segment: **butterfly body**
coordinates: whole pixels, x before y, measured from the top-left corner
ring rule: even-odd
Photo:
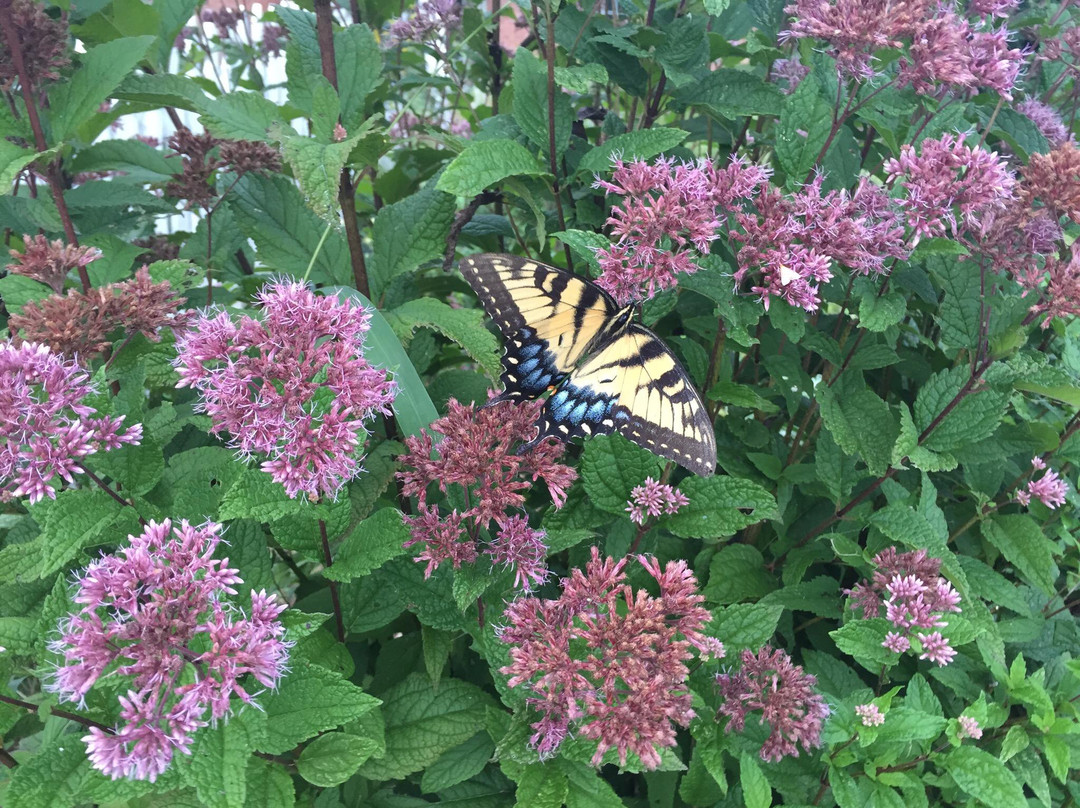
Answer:
[[[550,435],[565,440],[616,431],[657,454],[673,460],[702,475],[713,474],[717,460],[712,422],[688,375],[661,340],[649,330],[633,321],[634,307],[619,307],[608,294],[591,282],[560,269],[515,256],[480,255],[463,258],[460,269],[505,338],[501,399],[528,400],[550,393],[544,405],[534,443]]]

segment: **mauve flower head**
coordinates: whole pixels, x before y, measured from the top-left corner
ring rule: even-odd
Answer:
[[[856,714],[860,719],[862,724],[867,727],[879,726],[883,724],[885,720],[885,716],[876,704],[871,703],[867,704],[858,705],[854,708]]]
[[[14,250],[10,251],[13,261],[5,266],[8,272],[25,276],[49,286],[58,294],[63,292],[66,278],[70,271],[79,267],[84,267],[101,257],[101,251],[94,247],[66,245],[60,240],[49,242],[44,235],[23,235],[24,249],[22,254]]]
[[[480,408],[450,400],[447,415],[433,422],[428,430],[406,438],[408,452],[401,457],[403,494],[419,498],[418,516],[405,517],[411,532],[410,545],[423,543],[424,547],[415,560],[427,562],[426,576],[447,560],[455,567],[475,561],[481,551],[491,556],[493,562],[514,568],[517,584],[527,589],[546,577],[544,532],[532,530],[521,513],[527,492],[542,478],[557,509],[565,502],[566,492],[577,476],[574,469],[558,462],[566,445],[550,437],[519,454],[516,449],[534,436],[542,402],[499,401]],[[428,502],[428,488],[436,484],[446,494],[453,487],[460,489],[467,505],[465,512],[455,509],[443,518],[437,506]],[[478,545],[485,530],[493,537]],[[431,434],[443,436],[436,443]]]
[[[77,579],[74,601],[81,608],[59,621],[60,638],[49,643],[49,648],[65,658],[46,686],[63,700],[83,704],[88,691],[102,678],[129,677],[127,695],[120,697],[120,719],[113,733],[93,727],[85,738],[92,766],[110,777],[153,780],[167,768],[176,750],[189,755],[193,731],[232,713],[232,696],[244,703],[253,704],[252,684],[273,689],[285,672],[289,642],[282,640],[285,630],[278,618],[286,606],[264,592],[251,592],[251,605],[248,615],[223,596],[236,594],[237,570],[213,556],[221,540],[221,526],[211,522],[194,528],[186,520],[175,526],[168,520],[148,523],[140,536],[130,536],[130,546],[94,561]]]
[[[976,740],[982,739],[983,731],[975,718],[968,716],[962,716],[958,718],[958,727],[957,738],[961,740],[965,738],[969,738]]]
[[[407,41],[418,42],[425,42],[437,35],[445,35],[459,27],[461,23],[462,5],[460,0],[420,0],[410,16],[396,20],[390,25],[385,42],[387,47],[393,47]]]
[[[69,64],[67,26],[62,22],[49,16],[46,12],[44,4],[33,0],[13,0],[8,10],[22,53],[26,76],[35,89],[39,89],[42,83],[59,79],[59,69]],[[5,41],[0,50],[0,89],[9,90],[19,79],[10,48]]]
[[[761,709],[761,722],[769,725],[770,733],[759,753],[765,761],[777,761],[786,756],[799,757],[799,743],[807,750],[821,746],[822,726],[830,711],[822,696],[815,691],[816,679],[794,663],[785,651],[765,645],[756,654],[748,649],[741,651],[741,667],[736,671],[717,674],[716,682],[723,700],[718,713],[729,718],[725,729],[729,732],[742,732],[748,713]]]
[[[812,38],[824,40],[832,46],[830,52],[836,59],[842,72],[864,81],[874,75],[872,64],[874,52],[882,48],[900,48],[903,39],[912,36],[917,27],[928,15],[933,0],[797,0],[783,10],[796,18],[786,31],[781,32],[781,41],[796,38]]]
[[[528,701],[542,716],[533,726],[532,746],[544,757],[552,755],[574,727],[581,736],[598,741],[592,764],[599,767],[607,750],[616,749],[622,766],[632,751],[648,770],[660,766],[659,749],[675,745],[675,726],[686,727],[694,716],[686,680],[689,674],[687,664],[696,650],[701,657],[722,657],[724,646],[701,631],[711,617],[684,560],[670,562],[662,568],[655,558],[636,556],[659,587],[658,597],[625,583],[627,559],[602,558],[594,546],[584,571],[576,568],[563,582],[558,599],[520,598],[509,605],[505,613],[506,625],[499,630],[499,638],[510,646],[511,664],[501,669],[511,688],[525,684],[532,690]]]
[[[1018,188],[1019,200],[1025,208],[1042,206],[1056,221],[1064,217],[1080,225],[1080,149],[1071,139],[1046,154],[1032,154],[1027,165],[1021,168],[1021,181]]]
[[[739,200],[751,197],[768,178],[769,171],[734,155],[726,167],[720,169],[710,160],[688,163],[661,158],[650,164],[640,160],[627,163],[616,156],[610,181],[598,177],[592,186],[623,198],[612,209],[607,223],[615,240],[611,247],[597,251],[597,259],[602,272],[596,282],[622,305],[645,299],[675,285],[680,274],[691,274],[698,269],[693,256],[708,253],[712,241],[718,238],[723,221]]]
[[[1004,208],[1013,195],[1016,179],[998,154],[979,147],[968,147],[961,138],[950,133],[939,138],[923,140],[918,150],[909,144],[902,145],[899,158],[888,159],[884,166],[890,182],[898,182],[906,195],[901,201],[912,231],[911,247],[923,238],[950,235],[961,237],[970,229],[979,230],[982,217]]]
[[[370,318],[360,305],[316,295],[304,283],[280,281],[265,285],[257,297],[264,318],[260,321],[245,315],[235,322],[226,311],[204,313],[178,341],[175,365],[180,376],[179,386],[190,386],[200,394],[198,409],[210,415],[213,433],[226,432],[242,458],[262,458],[262,468],[294,498],[303,492],[310,498],[335,497],[343,485],[362,471],[358,458],[367,435],[364,423],[377,413],[388,413],[397,388],[384,371],[371,365],[364,356],[364,341]]]
[[[109,451],[125,443],[138,445],[142,434],[142,425],[134,425],[121,435],[122,417],[94,416],[95,410],[82,401],[95,390],[86,371],[43,345],[23,342],[20,346],[7,341],[0,343],[0,502],[25,495],[32,504],[47,496],[55,500],[56,492],[50,483],[55,476],[72,483],[86,457],[99,451]]]
[[[790,58],[778,59],[773,63],[770,75],[774,81],[785,83],[780,87],[785,94],[791,94],[810,72],[811,68],[807,65],[802,64],[796,54]]]
[[[1032,498],[1037,499],[1050,509],[1055,509],[1065,504],[1068,487],[1064,480],[1052,469],[1046,469],[1046,464],[1041,458],[1035,457],[1032,461],[1033,470],[1037,471],[1045,469],[1045,473],[1037,480],[1031,479],[1025,488],[1020,490],[1015,495],[1016,501],[1025,506],[1030,504]]]
[[[929,556],[923,549],[900,553],[890,546],[876,555],[872,562],[875,568],[872,577],[843,592],[850,596],[849,605],[865,618],[877,618],[884,609],[886,619],[899,631],[888,632],[882,646],[897,653],[903,653],[910,649],[912,636],[917,638],[924,649],[920,659],[927,659],[943,666],[950,662],[956,653],[939,631],[916,634],[916,630],[936,629],[946,625],[942,615],[949,612],[960,612],[960,595],[940,573],[941,560]]]
[[[661,483],[648,476],[643,484],[632,489],[630,499],[625,510],[629,512],[631,520],[642,526],[649,517],[659,517],[662,513],[671,514],[677,513],[680,508],[689,504],[689,499],[671,485]]]
[[[1015,110],[1030,119],[1048,141],[1052,147],[1057,148],[1071,139],[1071,134],[1066,127],[1058,111],[1053,107],[1040,101],[1036,98],[1030,97],[1015,105]]]
[[[1020,4],[1020,0],[970,0],[968,7],[969,12],[976,15],[981,15],[994,17],[1007,18],[1017,9]]]
[[[288,42],[288,33],[287,29],[280,25],[273,23],[265,23],[262,29],[262,38],[260,44],[260,51],[265,56],[278,56],[282,54]]]

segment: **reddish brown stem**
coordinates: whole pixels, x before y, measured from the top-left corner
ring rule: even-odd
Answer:
[[[58,717],[73,721],[87,727],[94,727],[110,734],[114,734],[113,728],[90,718],[56,708],[50,707],[50,713]],[[0,702],[32,711],[37,712],[40,706],[30,702],[6,696],[0,694]]]
[[[336,622],[338,641],[344,643],[346,638],[346,633],[337,582],[327,579],[328,581],[332,604]],[[320,518],[319,523],[320,538],[324,556],[324,561],[327,568],[332,565],[332,558],[325,521]]]

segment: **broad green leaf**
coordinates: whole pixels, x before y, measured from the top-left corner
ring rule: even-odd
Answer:
[[[882,295],[867,295],[862,298],[859,307],[859,322],[861,326],[869,331],[878,333],[883,332],[901,322],[906,312],[907,300],[903,294],[896,292],[889,292]]]
[[[118,484],[126,494],[143,494],[152,489],[162,478],[165,467],[162,447],[149,436],[144,436],[138,445],[127,444],[110,451],[96,454],[86,462],[97,474],[106,476]],[[138,393],[141,398],[142,393],[141,384]]]
[[[339,219],[339,209],[338,196],[342,170],[353,147],[366,132],[366,128],[362,127],[343,141],[325,143],[313,138],[298,135],[289,128],[274,126],[271,131],[273,137],[281,141],[285,158],[291,167],[309,206],[322,218],[337,226]]]
[[[386,754],[378,760],[369,760],[361,769],[362,776],[374,780],[399,779],[428,767],[448,751],[483,729],[486,707],[494,703],[491,697],[475,686],[458,679],[443,679],[436,688],[426,676],[413,674],[384,694],[382,711],[386,726]]]
[[[689,135],[687,131],[675,128],[656,127],[646,130],[639,130],[614,136],[585,154],[578,165],[577,172],[582,173],[606,175],[610,172],[613,160],[620,159],[627,161],[638,160],[648,160],[678,145]]]
[[[973,350],[978,344],[981,332],[980,281],[978,261],[964,260],[951,256],[931,256],[926,261],[926,266],[943,290],[944,296],[935,319],[941,330],[941,340],[956,350],[964,349]]]
[[[425,668],[431,681],[437,685],[448,660],[456,634],[454,632],[444,631],[421,624],[421,638]]]
[[[772,804],[772,789],[760,765],[753,755],[743,752],[740,757],[740,783],[742,787],[746,808],[769,808]]]
[[[182,767],[183,778],[191,786],[195,788],[201,802],[209,808],[241,808],[245,805],[247,788],[247,768],[250,755],[264,736],[265,715],[257,710],[246,710],[213,727],[204,728],[196,734],[191,756]]]
[[[462,614],[454,601],[452,583],[448,565],[436,571],[427,579],[424,574],[424,565],[409,558],[398,558],[387,562],[373,577],[382,587],[391,589],[410,611],[414,612],[420,622],[430,627],[448,631],[460,631],[462,627]]]
[[[84,744],[73,737],[65,741],[56,741],[41,749],[28,761],[17,767],[10,775],[10,783],[5,793],[5,802],[13,808],[66,808],[82,801],[85,796],[83,790],[89,768]]]
[[[736,652],[746,648],[758,649],[772,638],[784,609],[781,605],[735,604],[713,611],[713,620],[709,625],[709,634],[718,638],[724,643],[729,657],[733,657]]]
[[[740,70],[723,68],[710,71],[701,82],[682,87],[675,94],[676,101],[687,107],[702,107],[718,117],[734,120],[753,115],[778,116],[784,108],[785,97],[777,85],[770,83],[751,73]]]
[[[960,788],[979,801],[994,808],[1027,808],[1028,804],[1021,787],[1014,776],[1002,762],[987,752],[974,746],[963,745],[941,758],[941,764]]]
[[[690,501],[688,505],[681,508],[677,514],[665,519],[664,527],[676,535],[685,538],[715,538],[729,536],[750,525],[779,516],[775,499],[765,488],[750,480],[727,476],[704,478],[695,476],[685,480],[677,486]]]
[[[238,181],[230,197],[232,210],[243,233],[255,242],[260,262],[296,278],[303,276],[326,230],[326,223],[306,205],[299,191],[293,183],[281,175],[265,176],[258,173],[248,173]],[[313,282],[352,283],[352,273],[347,244],[342,234],[331,228],[319,251],[310,275]]]
[[[558,764],[566,776],[568,787],[566,799],[566,808],[625,808],[624,802],[617,796],[612,787],[592,766],[559,758]]]
[[[245,808],[292,808],[295,804],[295,791],[291,776],[283,765],[253,757],[248,760],[246,775],[247,783]]]
[[[387,561],[405,552],[404,543],[409,539],[409,531],[402,521],[402,514],[394,508],[383,508],[356,525],[347,535],[335,553],[334,563],[323,572],[324,576],[334,581],[347,581],[367,575]]]
[[[632,488],[642,485],[647,477],[659,479],[662,464],[657,457],[617,434],[598,435],[585,442],[581,470],[581,478],[591,504],[610,513],[621,515],[625,514]]]
[[[435,793],[464,781],[480,773],[491,759],[495,749],[495,745],[486,732],[479,732],[465,742],[446,751],[424,771],[421,781],[421,790],[425,793]]]
[[[585,94],[590,92],[594,84],[606,85],[610,79],[608,73],[603,65],[596,63],[589,63],[571,67],[555,66],[554,71],[554,79],[559,86],[576,93]]]
[[[567,776],[558,768],[558,763],[552,762],[532,764],[524,768],[517,784],[515,808],[562,808],[567,799],[569,787]]]
[[[132,140],[104,140],[80,150],[70,164],[70,170],[74,172],[83,172],[117,170],[125,171],[129,175],[144,177],[149,181],[159,181],[163,177],[168,177],[177,172],[176,160],[168,160],[160,150],[140,141]]]
[[[382,80],[382,53],[374,35],[368,25],[361,23],[349,26],[334,33],[335,61],[337,68],[338,92],[340,97],[342,122],[350,134],[364,120],[365,102],[370,93]]]
[[[37,619],[32,617],[7,616],[9,617],[0,617],[0,647],[5,648],[9,653],[28,655],[34,653],[37,639]]]
[[[708,583],[701,591],[708,601],[724,605],[744,600],[756,601],[776,588],[775,578],[765,569],[764,559],[760,551],[750,545],[740,544],[732,544],[722,548],[714,555],[710,565]]]
[[[812,168],[828,137],[833,114],[832,103],[824,98],[819,83],[809,76],[798,84],[797,88],[787,99],[778,125],[776,137],[776,152],[778,160],[791,179],[800,183]]]
[[[311,503],[304,497],[290,498],[281,484],[273,481],[269,474],[260,470],[256,467],[248,467],[224,495],[218,516],[223,520],[250,518],[262,522],[272,522],[283,516],[298,514],[312,507]]]
[[[62,142],[72,135],[76,129],[96,113],[102,102],[108,98],[124,78],[145,56],[156,39],[152,35],[116,39],[92,48],[82,55],[79,66],[68,82],[50,89],[50,102],[53,144]]]
[[[425,297],[411,300],[399,307],[385,314],[387,320],[401,339],[407,343],[418,328],[426,327],[437,331],[459,345],[482,368],[489,378],[498,378],[501,372],[499,345],[494,335],[485,325],[486,316],[481,309],[454,309],[444,302],[435,298]]]
[[[838,445],[847,453],[860,455],[872,474],[880,476],[888,470],[892,455],[892,451],[899,430],[895,419],[887,403],[865,385],[858,374],[845,374],[832,388],[822,382],[815,390],[824,423]]]
[[[249,92],[235,91],[203,103],[201,110],[201,121],[207,130],[219,138],[256,141],[266,141],[271,127],[282,124],[282,113],[278,106],[261,94]]]
[[[981,523],[982,534],[1019,572],[1025,579],[1039,587],[1048,596],[1055,592],[1055,567],[1053,559],[1053,543],[1046,536],[1036,521],[1027,515],[1015,514],[1011,515],[995,515]]]
[[[895,653],[885,648],[882,644],[892,625],[881,617],[867,620],[855,620],[829,633],[838,647],[843,653],[853,656],[861,665],[876,673],[881,667],[893,664],[897,657]]]
[[[373,259],[369,266],[369,278],[373,297],[379,299],[390,282],[396,277],[413,271],[426,262],[442,258],[456,209],[455,197],[429,184],[415,193],[391,205],[384,206],[376,216],[373,228]]]
[[[19,146],[5,139],[0,141],[0,193],[6,194],[10,192],[17,176],[24,168],[37,158],[37,153],[32,149]]]
[[[549,99],[546,63],[539,60],[528,49],[520,48],[515,52],[513,61],[514,117],[521,129],[533,144],[540,148],[545,155],[550,155],[551,145],[549,123]],[[556,88],[553,98],[554,104],[554,144],[556,157],[561,158],[569,143],[573,114],[569,96]]]
[[[1050,150],[1050,144],[1039,128],[1037,124],[1028,117],[1012,109],[1006,107],[999,110],[995,120],[994,132],[1001,135],[1018,155],[1019,159],[1026,164],[1032,154],[1044,154]]]
[[[260,699],[266,718],[266,736],[256,748],[271,754],[282,754],[322,731],[340,726],[376,708],[380,701],[334,672],[302,660],[292,659],[292,669],[281,682],[278,688]]]
[[[759,601],[764,604],[776,604],[792,611],[806,611],[825,618],[835,619],[839,617],[840,609],[840,586],[836,580],[827,576],[819,576],[810,580],[784,586],[766,595]]]
[[[914,741],[929,741],[938,738],[945,729],[947,722],[943,717],[901,705],[890,708],[885,722],[877,731],[876,736],[878,740],[902,743]]]
[[[399,428],[403,435],[416,435],[438,417],[426,387],[390,325],[370,301],[354,288],[335,288],[324,290],[345,295],[361,302],[371,315],[370,330],[367,335],[366,357],[374,366],[389,370],[399,389],[392,404]]]
[[[362,764],[376,752],[376,744],[370,739],[342,732],[331,732],[320,736],[305,746],[296,762],[298,774],[308,782],[314,785],[327,788],[341,784],[350,778]]]
[[[435,187],[440,191],[469,198],[478,194],[486,188],[506,178],[516,176],[549,176],[536,157],[515,141],[503,139],[472,141],[461,154],[454,158],[441,175]]]
[[[102,491],[95,488],[65,490],[60,492],[55,503],[49,508],[41,538],[43,546],[40,575],[44,578],[61,569],[69,563],[81,549],[94,543],[121,542],[129,530],[138,531],[137,516],[132,508],[125,508]],[[102,539],[103,534],[123,519],[120,529]]]
[[[1006,413],[1007,395],[984,385],[974,385],[938,424],[922,443],[925,447],[938,452],[949,452],[974,443],[992,434]],[[936,420],[962,391],[969,377],[969,368],[965,365],[936,373],[921,385],[914,406],[914,421],[921,434]]]
[[[168,106],[193,112],[200,111],[208,100],[206,93],[198,83],[189,77],[170,74],[136,74],[127,76],[113,94],[116,98],[159,107]]]

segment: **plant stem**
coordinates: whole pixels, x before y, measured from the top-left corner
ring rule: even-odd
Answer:
[[[83,726],[97,728],[110,734],[115,734],[113,728],[90,718],[56,708],[50,707],[50,713],[55,716],[76,722]],[[0,702],[32,711],[37,712],[40,706],[30,702],[0,694]]]
[[[566,225],[561,196],[561,189],[559,179],[558,160],[556,151],[555,102],[556,93],[554,73],[555,65],[555,39],[553,27],[554,23],[551,13],[550,0],[545,0],[544,9],[546,28],[545,32],[544,51],[547,69],[547,100],[549,168],[553,178],[552,188],[560,230],[566,230]],[[573,259],[569,245],[564,242],[563,248],[568,270],[573,272]],[[539,34],[539,26],[537,21],[537,34]]]
[[[147,524],[132,501],[125,499],[84,465],[80,463],[76,465],[79,471],[84,474],[100,488],[117,502],[123,506],[130,507],[135,510],[140,523],[144,528]]]
[[[346,634],[342,610],[339,595],[337,582],[327,579],[329,587],[337,629],[338,642],[345,643]],[[318,523],[325,565],[328,569],[332,564],[332,559],[325,521],[320,519]]]
[[[305,283],[308,279],[312,269],[317,259],[332,228],[332,224],[328,222],[324,231],[312,254],[302,279]]]

